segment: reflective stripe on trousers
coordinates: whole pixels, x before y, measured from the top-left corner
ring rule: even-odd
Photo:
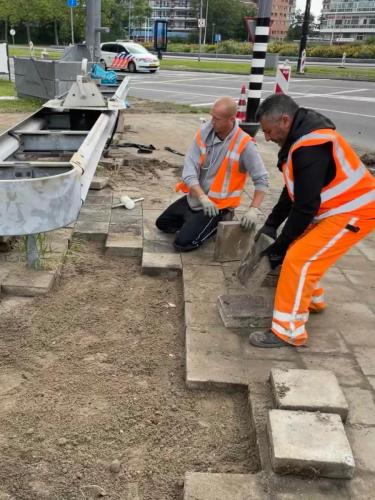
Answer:
[[[318,282],[328,269],[355,244],[375,229],[375,219],[361,219],[345,214],[340,214],[325,219],[313,226],[290,246],[283,263],[276,290],[273,319],[271,328],[274,334],[295,346],[305,344],[307,339],[306,324],[309,313],[309,309],[323,292]],[[359,232],[354,232],[347,228],[348,224],[359,228]]]

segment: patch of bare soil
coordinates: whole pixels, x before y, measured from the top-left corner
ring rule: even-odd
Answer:
[[[60,284],[50,295],[40,298],[2,315],[0,326],[0,498],[23,500],[100,498],[131,500],[169,500],[181,498],[184,473],[188,471],[203,471],[244,473],[257,470],[257,457],[251,435],[245,391],[190,391],[185,387],[183,302],[181,280],[150,277],[141,274],[139,264],[135,259],[110,258],[92,245],[82,244],[65,263]]]

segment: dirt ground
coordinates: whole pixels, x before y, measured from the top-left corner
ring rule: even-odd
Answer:
[[[94,244],[74,243],[71,254],[66,259],[59,285],[50,295],[22,302],[0,316],[0,500],[64,499],[105,498],[128,500],[181,500],[185,471],[199,471],[245,473],[258,470],[258,459],[250,427],[246,392],[242,390],[216,391],[192,391],[185,388],[183,299],[181,278],[171,279],[143,276],[137,259],[105,256]],[[160,171],[147,168],[147,182],[160,182]],[[177,136],[167,144],[180,151],[184,146]],[[161,143],[163,128],[159,117],[160,130],[151,137],[156,144]],[[121,189],[121,175],[117,171],[112,179],[115,188]],[[188,129],[192,131],[200,117],[192,114]],[[145,116],[153,111],[146,105]],[[142,143],[150,138],[142,136]],[[188,143],[192,138],[186,133]]]

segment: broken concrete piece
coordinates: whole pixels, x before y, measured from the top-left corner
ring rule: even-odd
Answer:
[[[218,223],[215,245],[214,259],[219,262],[237,261],[241,260],[248,250],[253,239],[253,233],[250,231],[245,231],[240,225],[240,221],[223,221]]]
[[[267,297],[259,295],[219,295],[217,304],[219,312],[224,324],[228,328],[241,328],[245,327],[260,328],[268,328],[271,324],[273,305],[273,296]]]
[[[348,405],[343,392],[333,372],[325,370],[307,370],[299,369],[283,370],[275,368],[271,370],[270,380],[276,406],[281,409],[292,410],[318,411],[326,413],[334,413],[339,415],[345,423],[348,414]]]
[[[92,180],[90,185],[90,189],[95,190],[99,190],[103,189],[108,185],[109,179],[108,177],[104,177],[94,176]]]
[[[268,420],[268,433],[270,442],[272,467],[275,472],[283,474],[295,474],[327,477],[334,478],[353,478],[355,466],[353,455],[341,419],[338,415],[329,413],[279,410],[270,410]]]
[[[261,286],[263,282],[271,270],[271,267],[267,256],[261,257],[260,254],[275,241],[272,238],[264,234],[261,234],[257,241],[252,245],[250,247],[248,251],[242,260],[238,269],[237,276],[241,284],[248,289],[255,289]]]

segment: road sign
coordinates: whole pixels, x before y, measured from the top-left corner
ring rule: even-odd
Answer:
[[[77,7],[77,0],[67,0],[67,6],[71,8],[76,7]]]
[[[14,36],[16,33],[16,31],[12,28],[9,32],[11,36]]]
[[[205,18],[200,18],[202,19],[198,19],[198,28],[205,28],[206,24],[206,22]]]
[[[217,34],[219,33],[215,34],[215,43],[221,42],[221,34]]]

